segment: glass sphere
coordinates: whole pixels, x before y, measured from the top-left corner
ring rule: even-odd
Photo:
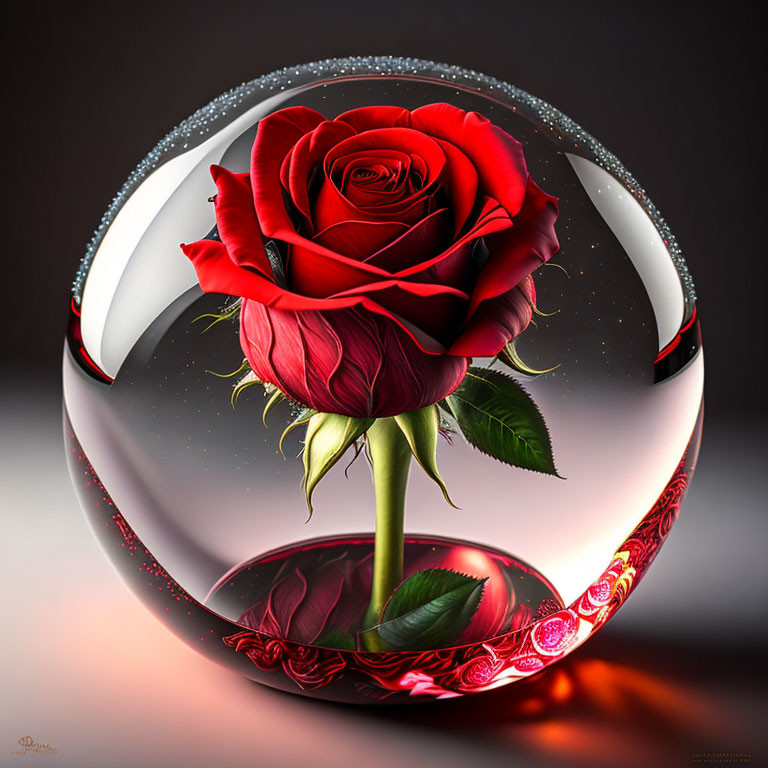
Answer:
[[[280,70],[228,92],[181,123],[141,161],[107,210],[76,275],[64,360],[65,432],[72,475],[82,506],[102,547],[136,595],[193,648],[259,682],[285,690],[338,701],[387,702],[451,697],[486,690],[535,674],[575,649],[614,614],[650,564],[673,524],[694,466],[699,442],[704,368],[693,285],[675,239],[641,187],[615,157],[557,109],[511,85],[456,67],[409,59],[374,57],[327,61]],[[401,583],[375,621],[360,624],[371,597],[379,537],[368,433],[359,433],[314,489],[310,517],[302,477],[310,445],[301,409],[272,385],[254,387],[238,336],[238,295],[201,291],[197,272],[179,244],[220,240],[210,165],[245,175],[261,120],[289,107],[310,107],[330,120],[352,109],[385,105],[411,109],[444,103],[480,115],[521,144],[529,177],[556,202],[558,251],[532,274],[536,292],[527,295],[531,321],[500,357],[472,355],[468,376],[495,391],[506,388],[522,404],[506,418],[470,403],[488,422],[461,410],[467,378],[433,410],[438,437],[433,466],[406,465],[407,498],[401,544]],[[442,613],[398,645],[406,618],[451,602],[456,629],[441,634]],[[462,581],[408,604],[405,586],[437,572]],[[282,258],[279,241],[265,245],[272,266]],[[518,441],[498,448],[494,428]],[[365,641],[372,630],[380,633],[384,644]],[[437,470],[453,507],[435,480]]]

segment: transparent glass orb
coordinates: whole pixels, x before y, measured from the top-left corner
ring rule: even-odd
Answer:
[[[462,69],[416,60],[376,57],[327,61],[281,70],[229,91],[180,124],[141,161],[105,214],[76,275],[64,362],[65,431],[73,480],[88,519],[104,550],[134,592],[185,641],[202,653],[272,687],[323,698],[367,702],[441,698],[486,690],[530,676],[572,651],[613,615],[644,572],[669,532],[694,467],[699,442],[703,363],[693,285],[674,238],[641,187],[615,157],[559,111],[511,85]],[[329,117],[366,105],[394,105],[411,109],[440,101],[479,112],[522,143],[530,177],[559,201],[557,255],[533,274],[540,313],[516,342],[517,371],[490,359],[472,361],[504,372],[527,391],[546,423],[558,476],[511,467],[476,450],[459,431],[438,443],[437,464],[457,509],[447,505],[437,485],[416,467],[411,467],[405,519],[404,577],[426,568],[446,568],[488,580],[474,622],[496,610],[486,635],[472,623],[451,645],[385,651],[318,643],[318,626],[332,617],[363,610],[370,595],[375,511],[370,469],[362,457],[344,471],[352,452],[329,472],[315,491],[311,520],[302,487],[302,429],[291,431],[278,451],[278,438],[294,415],[288,403],[277,405],[263,422],[264,397],[260,387],[246,389],[232,408],[233,379],[216,376],[237,370],[243,358],[235,322],[224,320],[205,332],[199,316],[218,313],[231,297],[201,292],[195,271],[178,246],[210,236],[215,227],[211,164],[246,173],[259,120],[279,109],[302,104]]]

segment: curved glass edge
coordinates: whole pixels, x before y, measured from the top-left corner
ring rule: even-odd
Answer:
[[[369,56],[327,59],[277,70],[245,83],[221,95],[183,121],[171,131],[150,151],[129,176],[108,207],[88,244],[72,284],[73,297],[79,305],[87,275],[102,239],[123,205],[145,178],[169,160],[199,145],[214,131],[271,95],[298,91],[310,85],[319,85],[323,82],[375,77],[415,78],[447,84],[458,89],[479,93],[517,110],[527,118],[542,125],[555,140],[567,145],[570,152],[590,159],[614,176],[641,205],[653,222],[668,251],[680,277],[687,303],[692,303],[696,297],[694,284],[681,250],[667,223],[642,187],[617,157],[574,121],[546,102],[504,81],[457,66],[421,59],[386,56]]]
[[[283,640],[243,627],[216,614],[186,592],[143,545],[111,499],[82,450],[64,409],[64,429],[70,472],[82,506],[96,538],[129,587],[158,618],[167,623],[180,638],[197,651],[251,679],[280,689],[336,701],[378,703],[452,698],[488,690],[535,675],[572,652],[600,628],[621,607],[653,561],[679,515],[680,507],[698,455],[703,411],[702,406],[692,437],[673,475],[650,511],[619,547],[601,575],[569,607],[543,617],[515,631],[473,645],[420,652],[407,651],[379,653],[338,650]]]

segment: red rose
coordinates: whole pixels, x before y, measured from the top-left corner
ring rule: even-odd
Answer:
[[[505,666],[505,662],[497,655],[492,647],[484,646],[482,652],[456,669],[452,675],[452,679],[446,686],[451,689],[466,692],[475,692],[484,690],[491,686],[499,673]]]
[[[494,355],[528,326],[535,297],[531,272],[557,252],[557,200],[540,190],[528,175],[521,144],[481,115],[444,104],[433,104],[411,111],[390,105],[355,109],[329,121],[308,107],[289,107],[263,118],[258,125],[250,174],[234,174],[216,165],[211,170],[217,186],[216,215],[220,240],[204,240],[181,247],[194,264],[203,290],[242,296],[241,344],[256,377],[277,387],[294,400],[320,411],[359,416],[389,416],[431,404],[453,391],[465,374],[469,358]]]
[[[566,609],[551,615],[535,624],[531,632],[531,642],[535,650],[540,654],[546,656],[552,656],[559,655],[570,649],[577,639],[580,622],[578,617],[572,609]]]

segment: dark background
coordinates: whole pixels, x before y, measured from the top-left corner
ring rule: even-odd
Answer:
[[[156,2],[16,4],[0,23],[4,81],[2,208],[3,311],[0,393],[0,501],[10,543],[0,563],[24,619],[0,655],[13,698],[1,751],[31,728],[36,738],[63,747],[56,764],[68,768],[114,765],[112,749],[125,756],[121,765],[212,765],[225,748],[243,764],[259,764],[249,743],[285,757],[284,766],[345,766],[342,746],[366,742],[354,761],[367,765],[590,765],[696,765],[700,753],[739,753],[750,754],[754,765],[765,765],[765,686],[757,671],[768,639],[766,573],[764,344],[765,242],[764,27],[751,3],[638,3],[382,0],[376,4],[329,1],[260,2]],[[536,684],[517,685],[447,708],[367,712],[319,705],[251,686],[183,650],[129,598],[90,539],[67,482],[60,441],[59,367],[72,277],[92,231],[112,197],[136,164],[169,129],[215,96],[246,80],[290,64],[353,54],[398,54],[458,64],[508,81],[556,105],[616,153],[647,190],[675,233],[696,281],[706,349],[706,415],[700,467],[680,519],[644,584],[605,630]],[[176,722],[183,736],[165,735],[159,724]],[[209,689],[181,696],[178,682]],[[534,713],[530,702],[548,695],[551,703]],[[138,703],[126,691],[153,691]],[[117,643],[120,665],[105,651]]]
[[[2,27],[3,72],[10,77],[2,126],[5,170],[0,191],[5,216],[3,270],[6,289],[2,365],[51,372],[58,363],[70,282],[84,247],[108,202],[143,155],[176,123],[226,89],[278,67],[335,56],[362,54],[408,55],[460,65],[504,79],[548,101],[577,121],[620,157],[645,188],[675,232],[697,283],[707,356],[707,406],[710,415],[731,416],[760,405],[764,384],[754,371],[763,330],[765,159],[762,68],[763,26],[748,3],[629,4],[468,0],[352,2],[221,2],[190,0],[183,2],[16,4]]]

